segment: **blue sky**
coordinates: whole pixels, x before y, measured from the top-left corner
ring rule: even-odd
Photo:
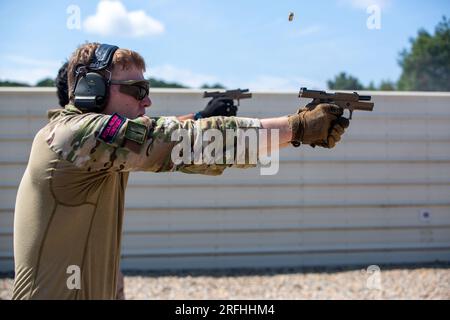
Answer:
[[[444,15],[450,18],[450,0],[316,0],[312,1],[216,0],[166,0],[144,1],[133,0],[111,1],[74,0],[66,1],[16,1],[0,1],[0,35],[2,42],[0,53],[0,79],[23,81],[32,84],[47,76],[54,77],[59,67],[78,45],[87,41],[105,42],[132,49],[142,54],[148,65],[147,75],[183,83],[192,87],[220,82],[229,87],[248,87],[253,90],[295,90],[302,86],[326,88],[326,81],[342,70],[358,77],[366,86],[372,79],[376,84],[383,79],[398,80],[400,69],[397,63],[400,50],[409,47],[409,39],[417,34],[418,29],[423,28],[431,32]],[[373,12],[367,13],[367,7],[377,5],[380,10],[380,29],[368,29],[367,24]],[[295,12],[294,21],[288,22],[289,12]],[[80,28],[75,28],[78,20]]]

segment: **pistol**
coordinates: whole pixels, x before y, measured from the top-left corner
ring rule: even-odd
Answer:
[[[331,103],[336,105],[343,109],[348,109],[350,113],[349,119],[352,119],[352,114],[354,110],[372,111],[374,107],[374,103],[369,101],[371,100],[371,96],[367,95],[360,95],[356,92],[350,93],[344,93],[338,92],[332,93],[328,93],[324,91],[312,90],[311,91],[304,87],[300,88],[299,97],[306,98],[310,98],[314,99],[305,107],[308,108],[312,108],[321,103]]]
[[[205,91],[203,96],[204,98],[213,97],[211,98],[224,97],[229,98],[235,100],[237,100],[238,104],[237,104],[239,107],[240,103],[240,99],[244,99],[251,98],[253,94],[249,93],[248,94],[249,89],[237,89],[233,90],[228,90],[224,92],[214,91],[216,92],[207,92]]]

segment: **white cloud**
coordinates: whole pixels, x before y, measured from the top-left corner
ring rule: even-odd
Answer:
[[[392,0],[338,0],[338,3],[352,6],[353,8],[360,9],[366,9],[370,6],[375,5],[379,6],[380,8],[384,8],[388,7],[391,3]]]
[[[30,85],[35,85],[39,81],[45,78],[56,78],[56,74],[57,70],[50,69],[46,68],[20,68],[22,69],[15,68],[11,68],[0,66],[0,80],[7,80],[21,82],[26,83]]]
[[[38,81],[48,77],[51,78],[55,78],[59,67],[64,63],[53,60],[43,60],[15,55],[5,55],[1,57],[2,61],[0,65],[0,80],[8,80],[29,83],[27,84],[34,85]]]
[[[299,90],[300,87],[307,87],[313,89],[323,89],[326,85],[320,81],[299,77],[286,77],[270,75],[260,75],[248,80],[238,79],[224,79],[216,76],[194,72],[188,69],[180,68],[168,64],[160,66],[151,67],[144,76],[151,77],[171,82],[177,82],[188,86],[192,88],[198,88],[205,84],[211,85],[219,82],[229,88],[248,88],[251,90],[266,91],[264,90],[281,91],[294,91]]]
[[[311,89],[315,89],[324,88],[325,86],[324,84],[318,81],[310,79],[299,77],[284,77],[268,75],[260,75],[254,79],[244,84],[243,87],[251,88],[251,90],[259,90],[288,91],[292,91],[299,90],[300,87],[307,87]]]
[[[164,25],[157,20],[149,16],[142,10],[128,12],[124,5],[119,1],[109,1],[105,0],[98,3],[96,14],[95,15],[87,17],[83,24],[84,29],[89,33],[90,33],[106,36],[140,37],[160,34],[164,32]]]
[[[177,82],[186,85],[190,87],[197,88],[205,84],[212,84],[220,81],[218,78],[214,76],[205,74],[197,73],[187,69],[175,67],[176,66],[166,64],[166,65],[151,67],[146,76],[157,78],[172,82]]]
[[[167,64],[162,65],[149,68],[145,76],[183,84],[193,88],[198,88],[205,84],[221,83],[229,88],[239,87],[259,91],[271,90],[276,91],[296,91],[302,86],[314,89],[323,89],[325,84],[316,80],[299,77],[288,77],[273,75],[259,75],[248,80],[240,79],[225,79],[213,75],[195,72],[186,68],[179,68],[173,65]],[[29,83],[33,85],[38,81],[47,77],[54,78],[62,62],[50,60],[40,60],[22,56],[12,55],[3,55],[0,60],[0,75],[0,80],[12,80]]]
[[[2,58],[13,63],[15,63],[24,66],[38,67],[56,68],[61,66],[62,64],[57,61],[53,60],[48,60],[36,59],[22,56],[14,55],[6,55]]]

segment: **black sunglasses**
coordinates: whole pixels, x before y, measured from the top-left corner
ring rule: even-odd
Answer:
[[[111,80],[110,84],[115,84],[120,85],[119,90],[121,92],[128,95],[133,97],[139,101],[142,101],[145,97],[149,95],[149,92],[150,84],[148,80]]]

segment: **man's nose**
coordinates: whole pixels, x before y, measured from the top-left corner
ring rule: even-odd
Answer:
[[[141,105],[145,108],[150,107],[152,103],[152,102],[148,95],[141,101]]]

